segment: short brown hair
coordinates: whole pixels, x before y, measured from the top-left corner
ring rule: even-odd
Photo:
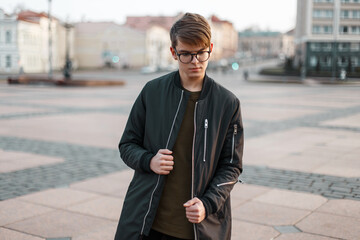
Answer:
[[[174,23],[170,31],[171,44],[174,49],[177,46],[178,40],[187,44],[192,45],[203,46],[207,47],[210,46],[211,38],[211,29],[209,24],[206,19],[202,16],[198,14],[190,13],[185,13],[179,20]]]

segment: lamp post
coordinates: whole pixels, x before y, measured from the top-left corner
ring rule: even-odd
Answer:
[[[64,69],[63,70],[64,80],[69,80],[71,79],[72,63],[70,59],[70,31],[73,26],[71,24],[67,23],[66,22],[64,26],[66,30],[66,40],[65,38],[66,44],[66,53]]]
[[[48,49],[49,57],[49,63],[48,78],[51,79],[52,79],[53,75],[52,62],[52,36],[51,25],[52,21],[51,12],[51,0],[48,0],[48,17],[49,21],[48,30],[48,45],[49,51]]]

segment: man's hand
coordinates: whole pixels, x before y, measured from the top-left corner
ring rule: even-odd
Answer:
[[[160,149],[156,155],[152,158],[150,162],[150,166],[151,170],[157,174],[162,175],[168,175],[173,168],[174,163],[172,153],[173,152],[167,149]]]
[[[201,200],[195,197],[195,198],[192,199],[188,201],[183,205],[186,209],[186,216],[191,223],[200,223],[205,218],[206,214],[204,206]]]

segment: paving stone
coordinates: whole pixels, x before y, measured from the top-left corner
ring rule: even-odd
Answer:
[[[327,202],[327,199],[323,197],[314,195],[312,194],[297,192],[274,189],[253,199],[254,201],[266,203],[288,207],[307,210],[314,210],[318,208],[322,205]]]
[[[93,199],[99,197],[99,195],[92,193],[85,192],[72,189],[64,188],[55,188],[23,196],[18,198],[18,200],[29,202],[37,204],[51,207],[56,208],[61,208],[79,203],[84,201]]]
[[[273,238],[279,235],[279,233],[273,228],[268,226],[260,225],[262,224],[251,223],[234,219],[232,225],[232,239],[251,239],[256,240],[271,239],[275,239]]]
[[[360,219],[360,201],[357,201],[345,199],[338,199],[334,200],[330,200],[315,211],[320,212],[329,213],[339,215],[357,218]]]
[[[0,226],[0,240],[46,240],[46,239],[30,235],[16,231],[10,230],[11,229],[1,228]]]
[[[121,199],[113,197],[106,196],[102,196],[95,199],[90,200],[70,206],[66,208],[67,210],[88,215],[98,217],[104,218],[115,221],[118,221],[119,219],[122,208],[123,203],[123,199]]]
[[[267,225],[292,225],[294,224],[310,213],[310,212],[305,210],[301,210],[278,206],[270,204],[262,203],[252,201],[248,202],[233,210],[233,218],[235,219]]]
[[[287,225],[289,226],[274,226],[275,229],[279,232],[283,234],[293,233],[297,233],[302,231],[300,230],[296,227],[292,225]]]
[[[15,222],[42,214],[47,213],[48,213],[55,210],[54,209],[47,207],[41,206],[34,204],[21,201],[14,199],[10,200],[0,201],[0,226],[4,226]]]
[[[56,238],[60,236],[77,236],[97,229],[101,229],[111,223],[111,221],[84,215],[65,211],[59,210],[46,214],[30,218],[8,225],[7,226],[8,228],[46,238]]]
[[[299,222],[296,226],[304,232],[322,235],[331,237],[336,238],[353,240],[357,240],[360,235],[360,219],[351,217],[338,216],[333,214],[319,213],[315,212]]]
[[[281,234],[278,238],[277,236],[276,240],[327,240],[336,239],[338,240],[338,238],[333,238],[326,236],[327,237],[312,234],[306,233],[288,233],[284,234]]]

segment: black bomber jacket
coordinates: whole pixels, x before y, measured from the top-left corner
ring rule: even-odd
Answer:
[[[155,217],[164,185],[165,176],[155,174],[150,168],[150,161],[159,149],[168,149],[172,150],[184,115],[189,95],[181,86],[179,72],[176,71],[151,81],[145,85],[135,102],[131,111],[123,134],[119,144],[121,158],[129,167],[135,170],[125,198],[116,234],[114,240],[137,240],[149,233]],[[208,239],[217,240],[226,240],[231,238],[231,217],[230,192],[242,171],[242,159],[244,139],[240,107],[240,103],[236,96],[209,77],[205,75],[201,94],[195,106],[194,119],[194,131],[192,155],[192,197],[198,197],[203,203],[206,210],[206,217],[200,224],[194,224],[194,235],[196,240]]]

